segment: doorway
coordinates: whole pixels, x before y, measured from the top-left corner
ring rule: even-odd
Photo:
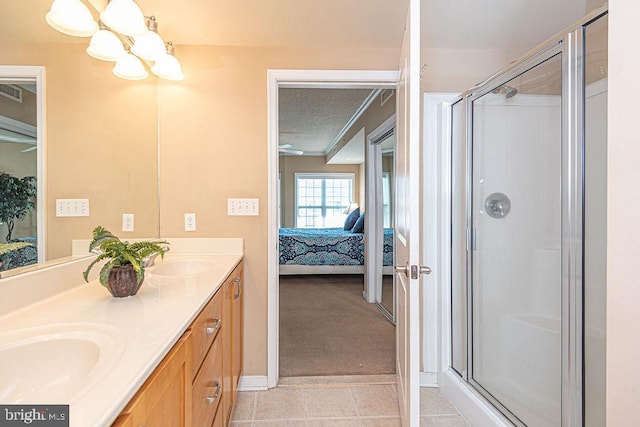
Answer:
[[[270,70],[268,74],[269,78],[268,94],[269,154],[268,174],[269,178],[269,247],[274,249],[269,251],[268,260],[268,387],[275,387],[278,381],[279,373],[279,320],[280,308],[278,232],[278,142],[279,138],[278,125],[278,92],[280,88],[320,88],[324,87],[339,88],[394,88],[396,84],[398,75],[397,71],[300,71]]]

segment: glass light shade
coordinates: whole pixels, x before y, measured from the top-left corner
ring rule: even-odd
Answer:
[[[118,77],[129,80],[141,80],[148,77],[148,73],[139,58],[130,53],[126,53],[125,55],[118,59],[112,72]]]
[[[55,0],[52,5],[50,10],[46,15],[46,22],[53,28],[65,34],[82,37],[88,37],[93,35],[98,29],[98,25],[93,18],[88,8],[79,0]]]
[[[147,30],[143,13],[133,0],[110,0],[107,6],[100,16],[101,21],[111,29],[127,36],[136,37],[144,34]]]
[[[135,42],[131,49],[134,54],[146,60],[155,61],[166,53],[165,43],[162,39],[156,32],[148,30],[146,33],[141,36],[135,38]]]
[[[116,61],[127,53],[126,52],[119,38],[109,30],[102,29],[94,34],[87,49],[87,53],[91,56],[97,59],[107,61]]]
[[[176,57],[169,53],[165,53],[159,58],[157,60],[151,70],[155,75],[164,79],[176,81],[180,81],[184,79],[184,75],[180,64]]]

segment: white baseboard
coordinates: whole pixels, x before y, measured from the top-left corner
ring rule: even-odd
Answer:
[[[438,377],[437,373],[431,372],[420,372],[420,386],[423,387],[438,387]]]
[[[264,391],[268,389],[268,376],[241,376],[239,382],[238,391]]]

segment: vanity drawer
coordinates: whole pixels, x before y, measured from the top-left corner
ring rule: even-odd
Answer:
[[[212,298],[192,324],[191,328],[193,348],[192,355],[192,378],[194,378],[198,372],[208,350],[221,329],[222,323],[222,292],[218,291]]]
[[[222,358],[222,340],[217,338],[214,342],[202,365],[202,368],[199,372],[193,384],[192,393],[193,419],[194,427],[209,427],[211,426],[218,407],[222,399],[222,383],[223,379]]]

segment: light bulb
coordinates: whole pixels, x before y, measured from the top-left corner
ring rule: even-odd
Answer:
[[[110,0],[105,9],[100,16],[101,21],[111,29],[127,36],[134,37],[140,36],[146,32],[145,20],[142,12],[133,0]]]
[[[118,59],[112,73],[121,78],[131,80],[141,80],[148,77],[148,73],[139,58],[130,53],[127,53]]]
[[[135,42],[131,49],[132,52],[138,56],[149,61],[155,61],[163,55],[166,51],[165,44],[161,37],[157,33],[157,24],[154,17],[152,15],[147,21],[148,30],[142,35],[135,38]]]
[[[184,75],[180,64],[176,57],[173,55],[174,49],[172,42],[167,42],[167,52],[158,58],[151,70],[156,75],[164,79],[176,81],[180,81],[184,79]]]
[[[91,56],[97,59],[107,61],[116,61],[126,53],[120,39],[110,31],[102,28],[94,34],[87,49],[87,53]]]
[[[94,20],[88,8],[79,0],[55,0],[46,16],[46,22],[56,30],[69,35],[83,37],[88,37],[93,35],[98,29],[98,25]]]

